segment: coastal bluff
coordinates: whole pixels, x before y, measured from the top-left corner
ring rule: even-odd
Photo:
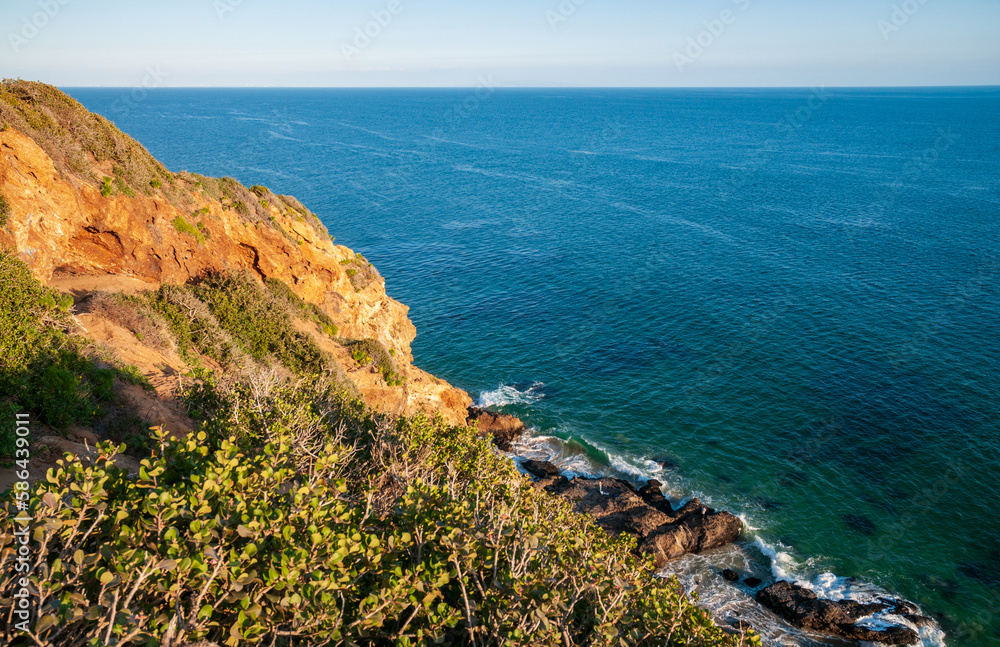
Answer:
[[[153,290],[164,284],[184,284],[212,272],[246,272],[261,280],[280,280],[305,302],[316,306],[334,322],[339,339],[374,340],[391,353],[397,379],[391,384],[377,372],[359,370],[348,349],[309,325],[298,324],[339,361],[367,405],[390,414],[439,413],[449,424],[464,424],[471,397],[414,365],[410,346],[417,333],[405,306],[387,295],[385,281],[364,257],[334,242],[319,219],[293,197],[276,195],[264,187],[244,187],[236,181],[168,171],[136,142],[49,85],[19,83],[7,88],[0,112],[0,191],[9,214],[0,230],[0,248],[14,251],[38,279],[80,300],[95,292]],[[120,327],[91,313],[80,318],[85,328],[96,330],[104,343],[121,335]],[[138,364],[154,383],[177,382],[157,367],[176,363],[176,358],[161,357]]]

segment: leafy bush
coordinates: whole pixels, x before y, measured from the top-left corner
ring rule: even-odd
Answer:
[[[115,176],[114,180],[115,186],[121,194],[134,198],[137,195],[123,176],[125,170],[119,167],[115,167],[114,172]],[[142,187],[145,189],[149,187]]]
[[[92,360],[83,354],[86,345],[82,339],[66,332],[71,325],[68,313],[74,299],[41,285],[22,262],[9,254],[0,251],[0,384],[0,401],[20,412],[31,412],[37,420],[62,430],[71,424],[92,425],[105,414],[105,405],[113,400],[115,379],[129,380],[128,376],[114,365]],[[10,429],[0,428],[0,448],[10,447]]]
[[[108,177],[104,177],[101,183],[100,188],[100,192],[103,197],[107,197],[111,196],[113,191],[112,178]]]
[[[196,240],[198,244],[203,244],[206,238],[203,232],[197,227],[193,226],[184,219],[183,216],[177,216],[172,222],[172,224],[177,231],[192,236]]]
[[[219,323],[245,351],[258,360],[274,357],[297,375],[308,376],[320,375],[331,372],[334,360],[321,350],[309,335],[295,330],[286,307],[248,275],[231,273],[227,274],[210,274],[202,278],[193,288],[194,294],[209,307]]]
[[[340,264],[346,266],[345,271],[351,282],[357,291],[363,290],[374,281],[380,280],[380,276],[372,264],[362,255],[358,253],[354,257],[341,260]]]
[[[272,277],[264,278],[265,285],[272,296],[286,304],[294,316],[307,319],[317,323],[328,336],[335,337],[339,331],[338,327],[328,314],[315,304],[306,302],[293,291],[289,286],[279,279]]]
[[[251,212],[250,207],[248,207],[246,203],[238,200],[232,203],[232,207],[237,213],[246,218],[250,218]]]
[[[159,313],[164,319],[171,333],[181,356],[190,364],[200,366],[199,354],[209,357],[225,369],[231,369],[239,372],[251,364],[252,360],[220,325],[208,306],[197,298],[187,286],[163,285],[156,291],[145,294],[145,298],[155,312]]]
[[[342,408],[316,451],[296,452],[291,434],[279,428],[259,451],[243,451],[234,440],[214,440],[205,432],[174,440],[164,431],[136,477],[113,466],[114,445],[102,444],[93,465],[67,459],[30,493],[29,506],[37,530],[32,579],[41,599],[40,617],[33,628],[33,643],[46,646],[86,644],[182,644],[204,639],[231,645],[273,644],[293,636],[299,644],[432,645],[737,645],[682,593],[675,579],[654,579],[651,563],[633,556],[634,540],[613,539],[559,498],[535,490],[471,428],[448,428],[439,421],[418,417],[393,423],[355,406]],[[11,598],[15,581],[13,536],[0,536],[0,598]],[[9,528],[16,510],[9,502],[0,511],[0,524]],[[13,630],[8,624],[0,635],[10,643]]]
[[[10,212],[10,206],[8,202],[2,194],[0,194],[0,227],[4,227],[7,223],[9,218]]]
[[[375,339],[363,339],[349,342],[348,347],[352,352],[352,357],[359,366],[374,365],[382,375],[389,386],[401,386],[404,380],[395,362],[393,354],[386,350],[385,346]]]

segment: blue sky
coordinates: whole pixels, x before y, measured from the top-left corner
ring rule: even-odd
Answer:
[[[0,74],[71,86],[474,86],[485,82],[501,86],[839,86],[1000,84],[1000,0],[543,0],[382,0],[355,2],[340,0],[177,0],[168,3],[149,0],[4,0],[0,6],[3,41],[0,45]]]

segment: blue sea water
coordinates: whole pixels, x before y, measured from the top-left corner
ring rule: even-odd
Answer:
[[[579,471],[604,471],[662,480],[676,500],[693,495],[742,514],[753,530],[740,549],[683,561],[675,569],[722,614],[743,612],[767,625],[766,614],[750,611],[746,591],[721,583],[715,572],[725,563],[762,575],[797,577],[834,596],[878,586],[908,598],[936,617],[951,646],[1000,645],[1000,395],[1000,266],[1000,89],[791,90],[173,90],[69,89],[70,94],[138,139],[171,169],[229,176],[297,196],[322,218],[337,241],[364,253],[386,277],[389,293],[408,305],[417,330],[416,363],[489,403],[520,415],[537,431],[523,449]],[[775,626],[767,628],[770,644],[837,644]],[[925,631],[925,645],[941,642]]]

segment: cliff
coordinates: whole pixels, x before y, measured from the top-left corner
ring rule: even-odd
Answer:
[[[169,171],[135,141],[54,88],[42,84],[6,81],[0,90],[0,190],[9,212],[0,231],[0,248],[14,251],[40,280],[81,300],[97,291],[150,291],[164,284],[184,284],[214,272],[249,272],[260,280],[277,279],[335,323],[336,335],[328,335],[305,320],[295,324],[340,363],[367,405],[389,413],[438,412],[451,424],[465,423],[470,396],[414,366],[410,347],[417,331],[407,316],[408,308],[387,295],[384,280],[363,256],[335,243],[317,217],[295,199],[258,186],[248,189],[232,178],[217,179]],[[190,368],[176,356],[140,348],[114,323],[91,312],[78,316],[84,333],[124,354],[158,387],[177,383],[172,375]],[[381,373],[360,368],[349,349],[350,340],[375,340],[391,352],[401,384]]]

